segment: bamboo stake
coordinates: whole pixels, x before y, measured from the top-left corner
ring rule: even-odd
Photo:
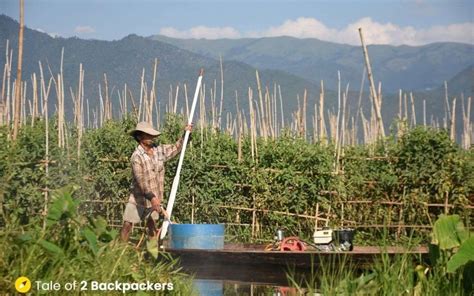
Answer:
[[[314,231],[317,231],[318,229],[318,224],[319,208],[319,203],[316,203],[315,218],[315,224]]]
[[[151,106],[149,112],[149,122],[152,123],[153,121],[153,106],[154,102],[156,107],[156,104],[157,97],[156,92],[156,82],[157,70],[158,64],[159,62],[157,58],[155,58],[154,61],[153,77],[152,84],[152,88],[150,94],[150,104]]]
[[[79,82],[78,86],[77,105],[77,115],[76,113],[77,119],[77,148],[78,168],[80,164],[81,150],[81,146],[83,131],[83,111],[84,89],[84,72],[83,68],[82,63],[80,63],[79,72]]]
[[[125,83],[124,85],[123,100],[124,111],[125,115],[128,114],[127,97],[127,84]]]
[[[251,157],[253,162],[255,161],[254,144],[254,137],[253,133],[254,129],[254,116],[253,105],[252,90],[249,86],[248,90],[249,110],[250,128],[250,132],[251,152]]]
[[[26,103],[26,97],[27,81],[23,81],[25,82],[22,82],[21,95],[21,111],[22,109],[20,121],[22,125],[26,125]]]
[[[272,99],[273,111],[273,119],[274,124],[273,128],[275,132],[275,136],[277,137],[279,136],[279,132],[278,117],[277,96],[276,83],[274,83],[273,96],[272,94],[273,101]]]
[[[415,125],[416,127],[416,116],[414,100],[413,94],[414,93],[410,92],[411,109],[412,116],[412,120],[411,120],[413,128]]]
[[[445,117],[446,119],[447,117],[446,125],[447,123],[447,121],[450,121],[451,119],[451,114],[449,102],[448,91],[447,81],[444,81],[445,99]],[[447,125],[446,126],[445,124],[444,128],[447,128]]]
[[[11,82],[11,70],[12,66],[13,50],[10,51],[10,55],[8,58],[8,52],[6,53],[6,57],[8,62],[7,81],[7,96],[6,94],[7,99],[6,108],[7,112],[6,117],[8,136],[8,139],[11,139],[11,135],[10,130],[11,126],[10,124],[12,119],[11,108],[13,104],[12,93],[11,86],[10,88]]]
[[[341,103],[341,80],[340,71],[338,71],[338,98],[337,113],[337,117],[335,131],[336,129],[335,135],[336,133],[335,144],[335,150],[336,156],[339,149],[339,131],[340,127],[339,125],[340,121]],[[335,166],[337,172],[337,163]]]
[[[326,139],[326,135],[327,133],[325,128],[324,115],[324,83],[322,79],[320,83],[321,89],[320,88],[319,108],[319,125],[318,123],[320,130],[319,135],[319,139],[322,144],[327,144]]]
[[[220,130],[221,126],[221,120],[223,107],[224,95],[224,77],[223,68],[222,55],[220,55],[220,73],[221,78],[220,101],[219,113],[218,122],[218,127]]]
[[[450,118],[451,118],[450,131],[450,137],[453,142],[456,140],[455,127],[455,116],[456,102],[456,98],[454,98],[452,102],[452,112]]]
[[[423,99],[423,124],[426,128],[426,101],[427,100]]]
[[[261,135],[265,141],[267,137],[267,128],[265,124],[266,119],[265,118],[265,114],[263,100],[262,92],[261,88],[261,84],[258,72],[258,70],[256,70],[256,76],[258,93],[260,104],[261,124]],[[257,106],[257,115],[258,113],[258,108]]]
[[[49,128],[48,105],[48,98],[51,85],[52,79],[49,80],[48,88],[46,88],[45,83],[42,65],[41,62],[39,62],[41,89],[42,97],[44,101],[43,106],[43,116],[45,119],[45,178],[46,184],[44,192],[44,203],[43,214],[45,218],[48,213],[49,192],[48,188],[49,176]],[[46,226],[46,218],[43,221],[43,230]]]
[[[385,137],[385,133],[384,128],[383,121],[381,113],[381,102],[379,102],[379,98],[377,96],[373,77],[370,63],[367,49],[365,45],[362,30],[362,28],[359,28],[359,32],[362,45],[364,54],[367,71],[368,77],[370,83],[370,87],[372,96],[374,99],[376,115],[376,118],[379,130],[380,136]]]
[[[9,47],[9,41],[8,38],[6,42],[5,59],[5,63],[4,68],[2,81],[1,98],[0,104],[1,104],[3,108],[0,119],[1,120],[0,125],[6,124],[4,122],[5,118],[3,117],[6,116],[6,109],[5,111],[6,106],[5,87],[7,75],[9,76],[9,61],[8,57]]]
[[[471,145],[471,135],[469,131],[471,126],[472,125],[470,120],[471,106],[471,97],[468,97],[468,101],[465,115],[464,116],[464,148],[468,150]]]
[[[306,141],[307,122],[307,91],[305,88],[303,98],[303,106],[302,123],[303,137]]]
[[[140,93],[139,108],[138,112],[137,121],[141,121],[142,110],[143,96],[144,88],[144,84],[145,68],[143,68],[142,71],[140,87]]]
[[[31,125],[33,128],[35,121],[35,119],[38,115],[38,103],[37,88],[37,84],[36,73],[33,73],[32,78],[32,87],[33,101],[31,113]]]
[[[16,141],[19,129],[21,112],[20,106],[21,94],[22,73],[23,51],[23,43],[24,21],[24,0],[20,0],[20,22],[18,42],[18,52],[17,75],[16,82],[15,103],[15,117],[13,133],[12,140]]]
[[[175,99],[174,102],[173,113],[176,114],[177,114],[178,97],[179,95],[179,83],[176,87]]]
[[[399,123],[402,119],[402,91],[403,90],[399,89],[399,104],[398,119]]]
[[[360,111],[362,103],[362,98],[364,89],[366,70],[365,65],[362,74],[360,87],[359,92],[359,96],[357,108],[356,119],[355,125],[357,128],[360,115]]]
[[[284,117],[284,113],[282,99],[281,88],[279,84],[278,86],[279,96],[280,102],[281,118],[281,128],[284,129],[285,125]]]
[[[189,116],[189,101],[188,99],[187,86],[185,82],[184,87],[185,98],[186,110],[186,120]]]

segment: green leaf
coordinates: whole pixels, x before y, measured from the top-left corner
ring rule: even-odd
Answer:
[[[73,199],[70,193],[61,191],[60,190],[61,194],[57,193],[54,201],[50,206],[48,211],[47,222],[48,226],[54,224],[59,221],[65,218],[71,217],[75,217],[77,213],[77,207],[79,202]]]
[[[62,249],[58,246],[55,244],[50,242],[43,239],[38,240],[38,244],[51,254],[54,255],[63,255],[64,253]]]
[[[469,237],[468,229],[467,231],[460,219],[459,215],[443,215],[435,222],[433,229],[433,234],[432,243],[439,246],[440,250],[448,250],[460,246],[463,241]]]
[[[463,243],[456,254],[454,254],[448,262],[447,265],[447,271],[451,273],[455,272],[458,268],[466,264],[470,261],[474,261],[474,237],[472,237],[463,242]]]
[[[29,232],[22,234],[17,236],[16,239],[23,243],[25,243],[31,241],[33,237],[32,237],[31,233],[27,233]]]
[[[86,228],[85,230],[84,228],[83,234],[86,239],[88,242],[90,248],[94,254],[97,254],[98,250],[97,239],[96,235],[93,231],[88,228]]]
[[[146,247],[147,245],[147,251],[156,259],[158,256],[159,251],[158,248],[158,244],[156,240],[147,240]]]

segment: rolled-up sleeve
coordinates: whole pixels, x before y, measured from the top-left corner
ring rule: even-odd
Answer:
[[[182,137],[174,144],[163,145],[163,152],[165,157],[165,161],[167,161],[176,156],[181,150],[183,146],[184,137]]]
[[[136,185],[137,184],[143,195],[147,200],[151,200],[155,195],[152,191],[149,185],[144,166],[140,158],[136,157],[136,158],[132,159],[132,166],[133,176],[135,180]]]

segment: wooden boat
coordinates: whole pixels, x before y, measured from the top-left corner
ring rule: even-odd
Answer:
[[[382,255],[392,257],[404,254],[411,254],[423,261],[428,260],[428,248],[420,247],[409,250],[399,247],[354,246],[353,251],[337,252],[333,251],[323,252],[315,250],[297,251],[266,251],[264,245],[246,244],[226,244],[223,249],[218,250],[198,249],[173,249],[165,248],[165,252],[173,258],[179,258],[180,264],[186,272],[193,273],[200,278],[231,280],[245,282],[267,282],[276,283],[286,281],[286,274],[293,271],[301,273],[306,273],[312,269],[316,270],[322,266],[325,268],[330,267],[346,266],[350,265],[358,269],[363,269],[371,266],[375,261],[380,259]]]

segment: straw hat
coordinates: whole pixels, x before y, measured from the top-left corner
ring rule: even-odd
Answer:
[[[136,128],[128,133],[133,136],[134,136],[137,131],[143,132],[152,136],[157,136],[161,134],[161,133],[153,128],[152,124],[151,124],[147,122],[139,122],[136,126]]]

